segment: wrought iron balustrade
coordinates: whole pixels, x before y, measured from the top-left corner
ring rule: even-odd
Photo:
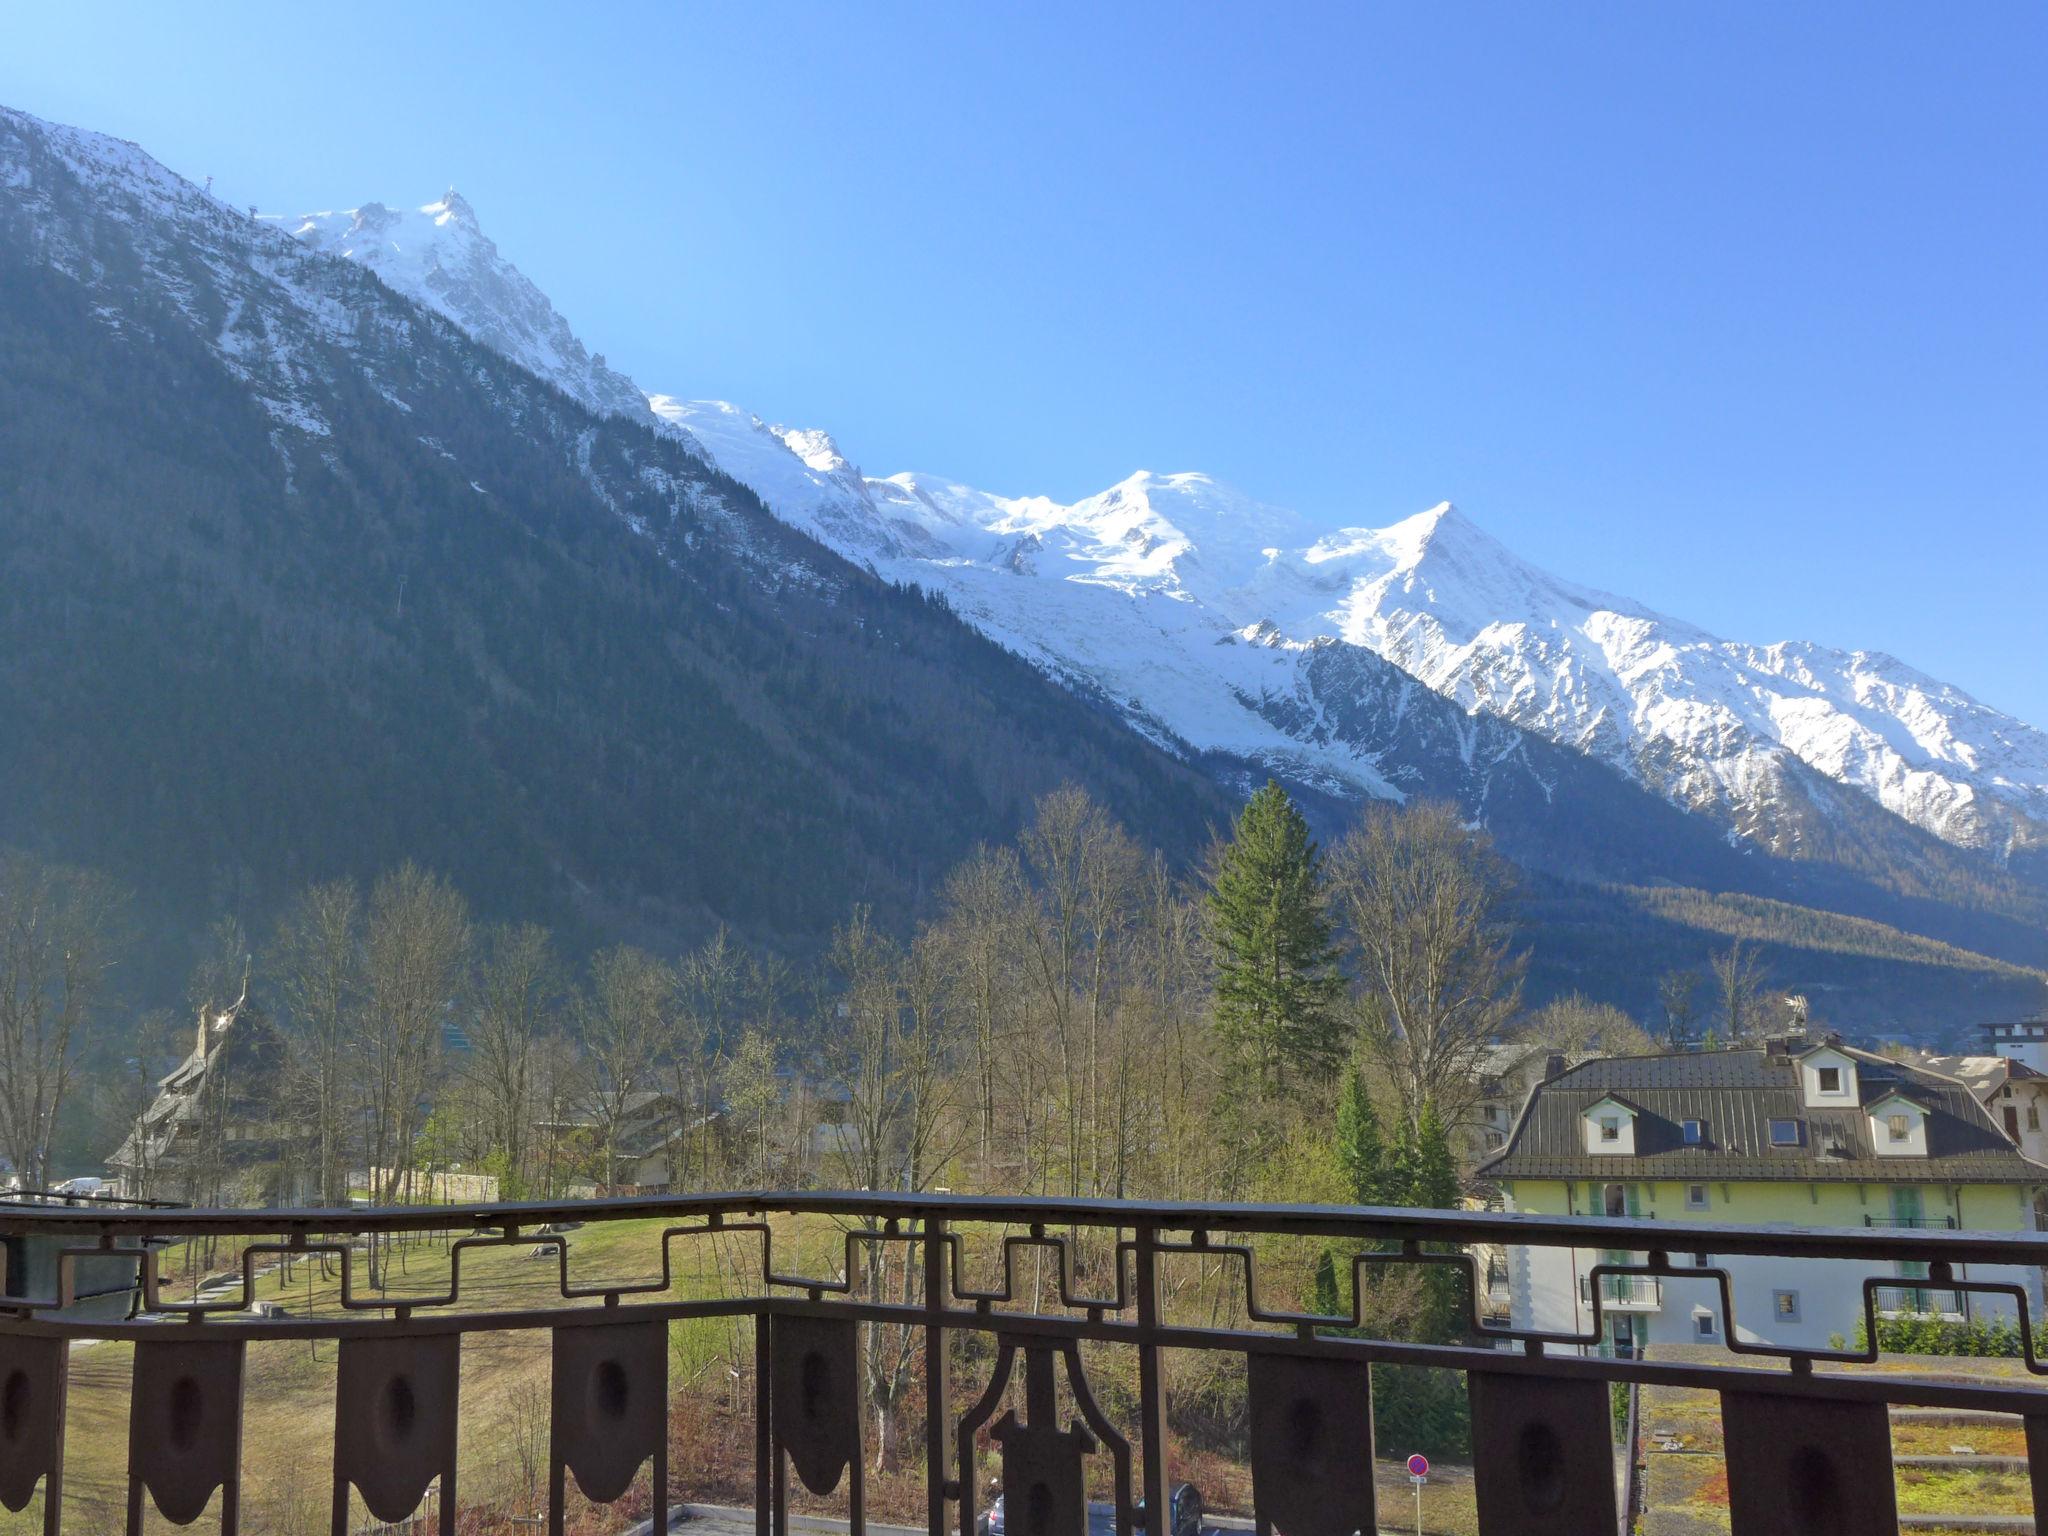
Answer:
[[[1880,1316],[1918,1316],[1953,1319],[1965,1318],[1967,1314],[1967,1304],[1961,1291],[1917,1285],[1908,1280],[1878,1287],[1875,1292],[1875,1305]]]
[[[1610,1308],[1633,1311],[1659,1309],[1663,1303],[1662,1281],[1654,1276],[1628,1274],[1624,1275],[1607,1275],[1597,1287],[1601,1303]],[[1582,1275],[1579,1280],[1580,1300],[1589,1305],[1594,1298],[1595,1286],[1590,1276]]]
[[[1909,1217],[1905,1216],[1877,1217],[1865,1215],[1864,1220],[1865,1227],[1889,1229],[1937,1229],[1956,1230],[1958,1224],[1953,1216],[1930,1216]]]
[[[1971,1268],[2048,1266],[2048,1238],[2016,1233],[1821,1231],[1465,1212],[846,1193],[729,1194],[544,1204],[244,1211],[0,1205],[0,1238],[43,1241],[59,1254],[48,1294],[0,1296],[0,1504],[19,1511],[42,1489],[45,1531],[57,1532],[64,1498],[64,1405],[77,1341],[132,1343],[125,1525],[139,1531],[146,1495],[173,1524],[200,1520],[218,1495],[221,1527],[239,1527],[244,1368],[251,1343],[309,1339],[332,1347],[331,1531],[348,1531],[353,1496],[378,1520],[404,1520],[433,1493],[437,1528],[451,1534],[463,1505],[455,1454],[463,1349],[476,1334],[527,1333],[548,1341],[548,1522],[561,1531],[570,1477],[593,1502],[616,1501],[649,1466],[658,1509],[669,1491],[669,1327],[681,1318],[740,1318],[753,1326],[753,1514],[758,1536],[786,1536],[791,1474],[814,1496],[842,1496],[855,1533],[865,1529],[863,1325],[909,1329],[931,1360],[971,1362],[982,1374],[972,1403],[951,1402],[952,1370],[923,1372],[926,1527],[975,1536],[985,1455],[998,1461],[1012,1536],[1080,1536],[1088,1527],[1086,1463],[1102,1457],[1117,1536],[1131,1536],[1169,1503],[1167,1351],[1222,1351],[1244,1357],[1252,1509],[1260,1532],[1333,1536],[1376,1530],[1370,1373],[1391,1365],[1463,1372],[1470,1399],[1478,1528],[1487,1536],[1603,1536],[1619,1522],[1610,1386],[1621,1382],[1719,1392],[1733,1536],[1886,1531],[1897,1527],[1888,1410],[1892,1405],[2022,1415],[2039,1499],[2048,1465],[2048,1364],[2036,1355],[2028,1287],[1970,1276]],[[2026,1376],[2004,1381],[1872,1369],[1880,1348],[1796,1348],[1760,1342],[1768,1319],[1737,1316],[1730,1270],[1688,1262],[1702,1250],[1725,1259],[1850,1260],[1870,1268],[1860,1298],[1869,1338],[1899,1261],[1928,1266],[1924,1289],[1998,1297],[2017,1312]],[[1624,1250],[1642,1261],[1592,1265],[1581,1327],[1549,1330],[1487,1321],[1477,1250],[1552,1254]],[[1687,1284],[1717,1299],[1724,1357],[1605,1357],[1608,1279]],[[1437,1265],[1458,1276],[1471,1311],[1463,1340],[1440,1345],[1373,1336],[1360,1276]],[[1261,1265],[1289,1241],[1340,1251],[1351,1274],[1349,1311],[1295,1311],[1261,1288]],[[367,1245],[420,1233],[446,1233],[446,1280],[378,1293],[366,1281]],[[323,1262],[340,1282],[325,1313],[257,1316],[258,1274],[285,1259]],[[235,1274],[181,1298],[163,1281],[165,1244],[211,1240],[238,1250]],[[645,1222],[653,1272],[627,1280],[576,1259],[585,1236],[625,1221]],[[747,1253],[748,1287],[725,1295],[685,1295],[681,1256],[706,1242]],[[133,1265],[137,1306],[127,1317],[84,1316],[72,1305],[81,1266]],[[477,1280],[477,1264],[506,1248],[535,1257],[547,1305],[515,1305]],[[1233,1306],[1181,1315],[1171,1285],[1191,1267],[1234,1278]],[[833,1261],[809,1273],[788,1252],[799,1223],[837,1224]],[[1088,1372],[1121,1350],[1137,1389],[1107,1412]],[[892,1256],[905,1283],[876,1292],[863,1278],[874,1255]],[[1062,1380],[1073,1417],[1056,1421]]]

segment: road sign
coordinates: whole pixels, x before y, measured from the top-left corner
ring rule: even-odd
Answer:
[[[1407,1468],[1411,1476],[1419,1478],[1427,1476],[1430,1465],[1426,1457],[1420,1454],[1410,1455],[1407,1461]]]

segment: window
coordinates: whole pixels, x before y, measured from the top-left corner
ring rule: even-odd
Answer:
[[[2040,1120],[2040,1113],[2038,1104],[2032,1104],[2027,1108],[2025,1121],[2028,1131],[2039,1131],[2041,1127]]]
[[[1703,1211],[1709,1208],[1708,1187],[1704,1184],[1688,1184],[1686,1188],[1685,1205],[1688,1210]]]
[[[1711,1339],[1717,1336],[1716,1320],[1713,1314],[1703,1311],[1694,1313],[1694,1319],[1697,1336],[1704,1339]]]
[[[1911,1129],[1910,1117],[1903,1113],[1893,1113],[1886,1118],[1889,1142],[1898,1143],[1909,1140]]]
[[[1688,1146],[1698,1146],[1704,1143],[1704,1123],[1697,1119],[1687,1119],[1682,1122],[1684,1144]]]
[[[1604,1214],[1609,1217],[1620,1217],[1627,1214],[1626,1191],[1625,1186],[1618,1183],[1605,1185],[1603,1196],[1603,1204]]]
[[[1620,1121],[1618,1116],[1604,1115],[1599,1118],[1600,1138],[1603,1142],[1614,1142],[1620,1140]]]
[[[1782,1321],[1798,1321],[1800,1316],[1799,1292],[1789,1290],[1774,1290],[1773,1295],[1774,1316]]]
[[[1822,1067],[1817,1069],[1818,1083],[1818,1091],[1824,1094],[1838,1094],[1842,1091],[1841,1080],[1841,1069],[1837,1067]]]
[[[1802,1144],[1802,1122],[1796,1119],[1771,1119],[1769,1123],[1769,1132],[1771,1144],[1778,1147],[1796,1147]]]

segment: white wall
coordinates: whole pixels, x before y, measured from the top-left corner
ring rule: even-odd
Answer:
[[[1582,1116],[1587,1152],[1597,1155],[1633,1156],[1635,1151],[1634,1116],[1630,1111],[1609,1101],[1602,1101],[1586,1110]],[[1618,1124],[1618,1138],[1612,1141],[1604,1139],[1602,1121],[1610,1118]]]
[[[1856,1063],[1852,1058],[1831,1049],[1819,1049],[1802,1058],[1799,1063],[1803,1090],[1803,1101],[1806,1106],[1819,1108],[1853,1106],[1859,1101]],[[1820,1073],[1823,1068],[1834,1069],[1838,1074],[1839,1087],[1831,1093],[1822,1090]]]
[[[1708,1255],[1712,1266],[1728,1270],[1739,1339],[1791,1347],[1827,1348],[1834,1333],[1853,1344],[1862,1313],[1862,1283],[1867,1276],[1903,1286],[1940,1290],[1930,1282],[1898,1278],[1892,1266],[1845,1261]],[[1581,1333],[1593,1325],[1592,1304],[1581,1300],[1580,1279],[1605,1260],[1606,1250],[1523,1248],[1509,1249],[1512,1324],[1518,1328]],[[1636,1318],[1637,1337],[1652,1343],[1725,1344],[1727,1323],[1715,1277],[1690,1271],[1691,1254],[1672,1253],[1676,1274],[1662,1278],[1660,1305],[1654,1310],[1624,1309]],[[2020,1266],[1968,1266],[1959,1278],[2019,1284],[2037,1310],[2041,1302],[2039,1270]],[[1972,1317],[2011,1317],[2015,1310],[2007,1297],[1964,1295]],[[1778,1316],[1775,1292],[1796,1292],[1799,1312],[1796,1320]],[[1710,1337],[1698,1334],[1694,1319],[1700,1309],[1713,1314],[1716,1332]],[[1623,1309],[1604,1308],[1603,1321]]]

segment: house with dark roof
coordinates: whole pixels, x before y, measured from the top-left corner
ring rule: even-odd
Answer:
[[[1995,1121],[2029,1159],[2048,1163],[2048,1073],[2010,1055],[2003,1054],[1926,1056],[1917,1063],[1931,1071],[1955,1078],[1969,1087]]]
[[[1811,1041],[1795,1035],[1748,1049],[1589,1060],[1535,1086],[1501,1152],[1478,1168],[1514,1211],[1754,1225],[2032,1230],[2048,1172],[2010,1140],[1969,1086],[1951,1076],[1849,1047],[1835,1037]],[[1864,1267],[1847,1262],[1700,1255],[1672,1255],[1680,1265],[1728,1270],[1734,1315],[1725,1317],[1717,1286],[1710,1278],[1599,1276],[1604,1350],[1631,1355],[1647,1343],[1737,1340],[1824,1347],[1833,1333],[1852,1338],[1861,1315]],[[1582,1332],[1592,1326],[1594,1265],[1644,1262],[1645,1254],[1613,1250],[1515,1250],[1509,1257],[1510,1311],[1516,1326]],[[1882,1311],[1987,1316],[2012,1309],[1999,1298],[1927,1287],[1923,1269],[1900,1263],[1878,1298]],[[2041,1274],[2031,1269],[1977,1266],[1955,1278],[2016,1283],[2040,1306]]]

